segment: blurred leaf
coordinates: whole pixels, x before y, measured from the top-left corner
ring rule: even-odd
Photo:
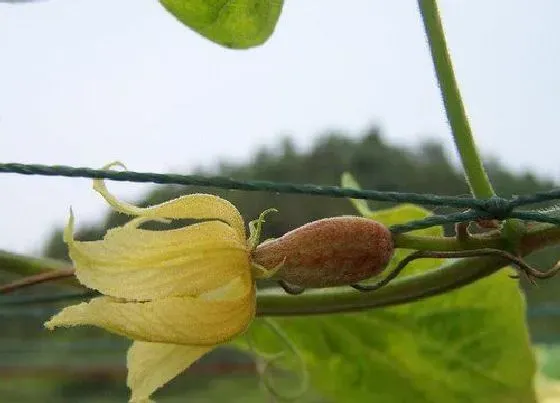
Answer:
[[[560,403],[560,381],[550,379],[546,377],[539,375],[536,380],[536,390],[538,398],[538,403]]]
[[[503,271],[474,284],[444,295],[401,306],[354,314],[278,319],[277,323],[302,354],[308,367],[312,383],[317,391],[336,402],[363,402],[368,401],[414,403],[528,403],[535,402],[533,383],[535,364],[525,325],[524,303],[516,283]],[[427,215],[427,211],[415,206],[405,205],[373,213],[371,218],[390,224],[421,218]],[[258,324],[250,330],[254,343],[259,349],[269,351],[282,349],[282,343]],[[427,259],[413,267],[413,272],[437,267],[439,262],[433,259]],[[424,230],[441,234],[441,228]]]
[[[559,357],[560,349],[557,345],[542,345],[535,348],[535,349],[539,365],[539,372],[535,381],[537,394],[539,403],[560,403],[560,381],[558,380],[560,377]]]
[[[539,359],[540,366],[540,370],[545,377],[559,381],[560,381],[560,346],[556,345],[542,345],[536,348],[537,356]]]
[[[260,45],[268,39],[274,30],[283,6],[283,0],[160,0],[163,6],[181,22],[200,34],[212,41],[229,48],[244,49]]]

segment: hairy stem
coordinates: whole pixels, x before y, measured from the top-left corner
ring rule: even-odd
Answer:
[[[14,273],[22,276],[38,274],[43,271],[67,269],[67,268],[71,267],[71,264],[63,261],[46,258],[37,258],[18,254],[6,251],[0,250],[0,271],[4,271]]]
[[[400,248],[407,249],[431,251],[456,251],[488,248],[493,249],[502,249],[504,245],[504,239],[498,236],[484,235],[473,235],[466,239],[459,239],[456,237],[441,237],[419,236],[406,233],[394,234],[393,238],[395,247]]]
[[[0,272],[12,273],[22,277],[39,275],[44,273],[48,273],[47,278],[54,272],[62,273],[72,268],[70,263],[53,259],[43,258],[38,258],[22,255],[0,250]],[[68,277],[58,283],[78,287],[82,287],[74,277]]]
[[[0,295],[9,293],[18,290],[47,282],[63,279],[70,278],[74,276],[75,270],[71,268],[65,268],[67,269],[52,270],[42,273],[25,277],[4,285],[0,284]]]
[[[417,0],[420,10],[436,74],[448,120],[451,128],[456,147],[459,153],[472,194],[479,198],[489,198],[495,194],[487,175],[476,147],[459,89],[457,84],[451,59],[449,54],[436,0]]]

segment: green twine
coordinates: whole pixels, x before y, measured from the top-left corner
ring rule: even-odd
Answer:
[[[13,173],[17,174],[82,178],[105,179],[116,181],[147,183],[202,186],[236,190],[299,194],[370,200],[399,203],[411,203],[419,205],[442,206],[470,209],[464,212],[445,215],[434,215],[421,220],[391,226],[391,232],[402,233],[438,225],[482,219],[499,219],[514,218],[560,225],[560,218],[539,211],[514,211],[518,207],[553,200],[560,199],[560,189],[512,197],[511,199],[496,197],[485,199],[466,198],[454,196],[400,192],[386,192],[371,190],[363,190],[311,184],[302,184],[249,180],[245,181],[219,176],[211,176],[149,173],[145,172],[101,170],[84,167],[74,167],[59,165],[50,166],[37,164],[3,163],[0,167],[0,173]]]

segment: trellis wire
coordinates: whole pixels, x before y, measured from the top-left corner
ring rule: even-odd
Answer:
[[[433,215],[424,219],[391,226],[391,232],[401,233],[443,224],[482,219],[497,219],[516,218],[560,225],[560,218],[539,211],[513,211],[518,207],[551,200],[560,199],[560,189],[517,196],[511,198],[493,197],[489,199],[463,198],[464,197],[402,192],[389,192],[370,190],[363,190],[311,184],[301,184],[251,180],[238,180],[221,176],[212,176],[169,174],[129,171],[119,171],[57,165],[49,165],[13,163],[0,163],[0,173],[11,173],[27,175],[101,179],[129,182],[183,185],[192,185],[244,191],[266,191],[280,193],[301,194],[402,203],[412,203],[420,205],[443,206],[468,209],[468,211],[443,215]]]

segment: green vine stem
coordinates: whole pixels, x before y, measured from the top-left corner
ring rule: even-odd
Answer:
[[[291,316],[355,312],[375,308],[393,306],[418,300],[429,296],[436,295],[470,284],[475,281],[493,274],[505,264],[502,258],[488,257],[482,258],[463,259],[444,268],[440,268],[418,275],[410,276],[395,280],[390,284],[370,293],[358,291],[348,288],[317,290],[306,290],[302,295],[288,296],[276,289],[268,289],[258,293],[257,316]]]
[[[460,156],[471,191],[474,196],[480,198],[491,198],[495,193],[487,175],[476,147],[455,76],[453,66],[449,54],[436,0],[417,0],[420,10],[432,58],[444,105],[455,143]]]
[[[470,284],[493,274],[509,263],[501,257],[481,257],[456,260],[439,268],[417,275],[408,276],[401,279],[397,279],[386,286],[371,293],[361,293],[346,287],[330,289],[308,290],[303,294],[294,296],[288,295],[276,289],[263,290],[258,292],[257,311],[257,316],[285,316],[308,315],[353,312],[369,309],[398,305],[411,302],[450,291]],[[520,252],[523,256],[560,241],[560,227],[544,224],[536,226],[524,236],[521,242]]]
[[[45,258],[37,258],[13,253],[6,251],[0,250],[0,272],[3,272],[15,274],[19,277],[31,276],[52,271],[66,270],[72,267],[70,263],[58,260]],[[61,284],[83,288],[74,276],[57,281],[57,284]]]
[[[0,271],[5,271],[14,273],[20,276],[34,275],[42,271],[66,269],[70,266],[70,264],[59,260],[44,258],[38,258],[17,254],[11,252],[0,250]]]
[[[422,18],[430,50],[433,63],[447,116],[451,129],[456,147],[460,156],[468,184],[474,197],[481,198],[490,198],[496,194],[488,177],[476,146],[457,82],[449,53],[437,4],[437,0],[418,0],[418,4]],[[524,230],[524,224],[520,226],[511,220],[506,220],[503,227],[505,231],[504,238],[510,240],[509,250],[514,251],[517,246],[515,241]]]
[[[362,293],[346,287],[310,290],[298,296],[289,295],[278,289],[266,289],[257,291],[257,316],[289,316],[348,312],[396,305],[410,302],[459,288],[491,275],[509,263],[501,257],[481,257],[455,260],[439,268],[417,275],[403,277],[376,291],[369,293]],[[47,270],[55,270],[66,267],[66,263],[45,259],[30,258],[3,252],[0,255],[0,270],[26,275],[30,275]],[[531,228],[521,240],[520,254],[525,255],[560,241],[560,227],[547,224],[540,224]],[[71,285],[80,286],[75,280]],[[444,250],[457,250],[452,248]]]
[[[456,237],[441,237],[419,236],[408,233],[394,234],[393,238],[396,248],[431,251],[454,251],[478,249],[488,248],[495,249],[504,249],[505,244],[504,240],[499,234],[479,235],[473,235],[466,239],[459,239]]]

